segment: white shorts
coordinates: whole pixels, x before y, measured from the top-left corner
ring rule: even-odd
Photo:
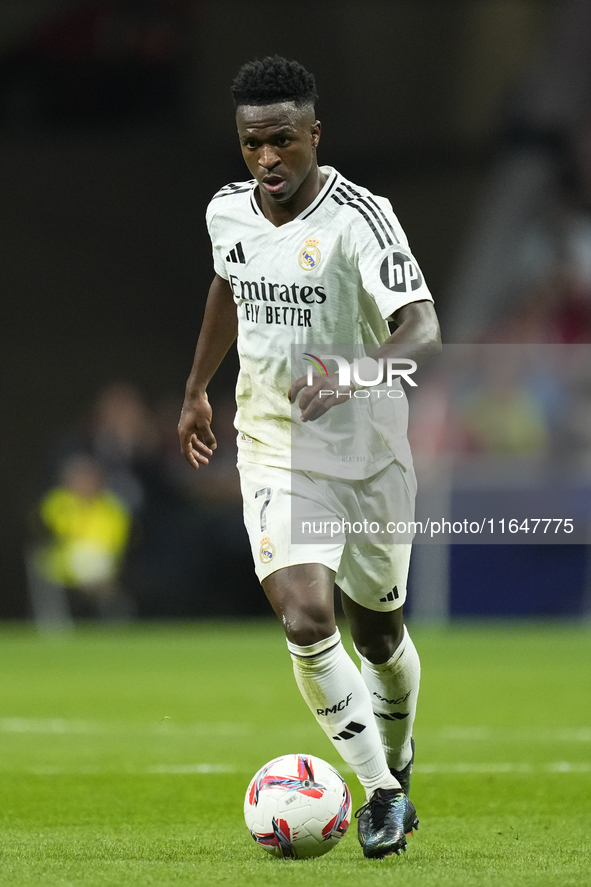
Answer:
[[[336,573],[335,583],[352,599],[363,607],[376,611],[390,611],[402,606],[406,598],[412,534],[397,534],[396,527],[414,517],[414,501],[416,493],[416,479],[412,466],[405,470],[395,461],[370,478],[363,480],[342,480],[311,472],[296,471],[249,462],[239,458],[238,462],[243,500],[245,525],[249,536],[257,576],[261,582],[270,574],[285,567],[305,563],[321,563]],[[370,523],[376,521],[381,529],[369,539],[389,538],[387,545],[374,541],[356,544],[346,540],[346,533],[338,532],[336,523],[356,514]],[[318,518],[323,518],[325,533],[309,535],[321,541],[302,542],[302,533],[293,532],[295,514],[299,528],[299,517],[306,514],[314,517],[309,523],[318,530]],[[394,532],[384,532],[389,523],[393,525]]]

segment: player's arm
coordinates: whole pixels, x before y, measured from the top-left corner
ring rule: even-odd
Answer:
[[[227,280],[216,274],[209,290],[203,321],[196,348],[192,369],[186,384],[185,397],[178,426],[178,430],[182,453],[193,468],[198,469],[201,464],[208,464],[209,458],[217,445],[211,427],[212,412],[207,395],[207,386],[236,338],[238,327],[237,312],[230,286]]]
[[[376,360],[384,358],[412,359],[419,365],[439,354],[441,350],[441,338],[438,320],[433,304],[430,300],[422,300],[404,305],[394,313],[393,318],[398,327],[372,356]],[[299,402],[302,420],[307,421],[317,419],[332,407],[346,402],[343,389],[339,387],[337,374],[332,376],[320,378],[311,386],[307,388],[307,377],[300,378],[290,387],[289,395],[291,402],[295,402],[297,395],[301,391]],[[329,388],[335,391],[335,395],[320,397],[319,390]],[[349,389],[354,392],[356,385],[350,384]]]
[[[442,349],[440,329],[436,312],[433,304],[429,299],[408,303],[396,311],[393,316],[393,320],[397,324],[397,328],[372,356],[376,359],[392,357],[412,359],[419,365],[438,355]]]

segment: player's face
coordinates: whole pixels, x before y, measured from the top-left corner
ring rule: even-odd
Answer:
[[[312,108],[297,108],[292,101],[264,106],[240,106],[237,110],[237,125],[243,156],[250,172],[259,184],[262,199],[273,204],[288,204],[306,183],[316,182],[317,171],[316,150],[320,137],[321,125],[315,118]]]

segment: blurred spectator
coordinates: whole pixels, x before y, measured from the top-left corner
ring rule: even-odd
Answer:
[[[180,456],[177,426],[180,410],[178,398],[170,398],[162,402],[157,413],[161,426],[162,461],[169,484],[184,504],[182,511],[178,508],[175,538],[168,541],[167,549],[179,550],[181,540],[188,539],[182,546],[187,565],[192,570],[188,590],[193,602],[191,612],[203,615],[243,615],[266,612],[266,601],[253,570],[250,548],[242,517],[242,502],[237,467],[236,429],[233,424],[236,407],[233,395],[219,391],[214,399],[212,427],[218,445],[208,465],[197,471],[192,470]]]
[[[119,581],[133,602],[133,612],[140,618],[251,614],[265,609],[265,600],[252,570],[250,550],[241,515],[241,501],[236,463],[236,432],[232,425],[235,409],[233,396],[221,394],[216,400],[213,427],[219,445],[209,466],[195,473],[181,457],[176,428],[180,411],[178,397],[165,398],[151,410],[141,392],[130,382],[119,381],[101,389],[92,405],[85,423],[62,439],[53,460],[53,476],[48,485],[62,475],[62,466],[82,453],[100,469],[103,488],[113,494],[133,520],[133,540],[129,544]]]
[[[100,391],[92,410],[87,436],[89,450],[102,465],[107,486],[121,498],[135,514],[142,509],[146,493],[145,487],[157,469],[158,447],[158,434],[154,418],[137,388],[128,382],[117,382]]]
[[[468,452],[499,456],[535,454],[544,451],[548,442],[548,436],[544,411],[535,391],[528,387],[525,363],[513,349],[504,349],[502,356],[495,348],[489,353],[484,348],[480,355],[480,377],[460,410],[460,417],[465,433]]]
[[[577,343],[591,343],[591,117],[589,117],[569,149],[565,149],[562,170],[550,192],[545,195],[545,210],[525,228],[519,248],[519,280],[515,283],[516,294],[510,311],[491,329],[483,331],[482,337],[486,342]]]
[[[63,465],[60,484],[48,491],[39,504],[34,520],[35,539],[28,560],[31,600],[36,621],[41,626],[64,624],[77,617],[94,616],[117,618],[129,615],[129,604],[118,584],[119,576],[130,534],[131,514],[122,501],[105,487],[99,462],[86,455],[75,455],[68,458]]]

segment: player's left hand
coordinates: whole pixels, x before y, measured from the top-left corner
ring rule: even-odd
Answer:
[[[301,410],[301,418],[303,422],[314,420],[325,414],[333,406],[348,402],[356,389],[354,385],[344,386],[339,386],[338,372],[317,379],[312,386],[307,387],[307,376],[302,376],[293,383],[288,392],[288,396],[292,404],[296,402],[299,392],[303,391],[299,399],[299,406]]]

